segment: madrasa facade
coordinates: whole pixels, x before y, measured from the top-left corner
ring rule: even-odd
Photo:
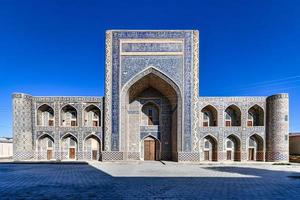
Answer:
[[[18,160],[87,160],[110,161],[149,160],[165,160],[181,162],[226,161],[230,162],[235,161],[265,161],[274,162],[288,161],[289,157],[289,99],[288,94],[278,94],[270,96],[218,97],[199,97],[199,33],[195,30],[108,30],[106,34],[105,47],[105,97],[75,96],[33,96],[21,93],[13,93],[13,134],[14,152],[13,159]]]

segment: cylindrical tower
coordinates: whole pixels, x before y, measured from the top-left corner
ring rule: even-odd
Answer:
[[[278,94],[268,97],[267,99],[266,132],[266,161],[274,162],[279,161],[289,161],[289,99],[288,94]]]
[[[33,158],[33,141],[32,136],[33,138],[32,115],[32,97],[29,95],[17,93],[18,94],[13,94],[13,159],[16,160],[28,160]]]

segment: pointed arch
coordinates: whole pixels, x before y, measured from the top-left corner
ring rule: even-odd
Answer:
[[[157,76],[158,78],[162,80],[170,86],[172,87],[172,88],[176,93],[178,101],[182,102],[181,101],[182,97],[182,94],[179,86],[172,80],[163,72],[153,66],[149,66],[149,67],[145,69],[137,74],[124,84],[124,85],[122,89],[122,94],[128,96],[128,93],[131,87],[139,81],[145,77],[152,75]],[[167,91],[163,89],[159,89],[158,91],[168,97],[171,102],[175,100],[171,96],[173,95],[169,95],[166,93]],[[135,91],[135,95],[134,93],[133,96],[138,94],[143,91],[146,87],[144,87],[139,88],[139,91]],[[159,84],[157,84],[150,85],[156,89],[158,89],[156,86]]]
[[[226,153],[226,160],[239,161],[241,161],[241,141],[239,137],[234,134],[230,134],[226,139],[225,145]]]
[[[225,126],[241,126],[241,110],[237,105],[233,104],[229,106],[225,109],[224,117],[225,115]]]
[[[78,158],[77,153],[78,155],[78,140],[76,136],[70,132],[69,132],[65,134],[61,137],[61,159],[63,160],[67,159],[68,160],[74,160]]]
[[[218,126],[218,112],[216,108],[214,106],[210,105],[206,105],[201,111],[202,115],[202,126],[205,127]]]
[[[100,160],[101,158],[101,154],[102,142],[100,138],[95,134],[91,133],[85,137],[83,141],[84,145],[83,144],[84,154],[84,158],[88,160]]]
[[[63,139],[70,136],[74,137],[78,142],[78,139],[76,135],[74,133],[70,132],[65,132],[62,136],[61,134],[61,139]]]
[[[167,108],[171,110],[164,113],[170,113],[170,122],[166,121],[172,127],[170,131],[170,141],[165,141],[170,147],[162,147],[161,151],[168,151],[162,154],[166,156],[165,160],[177,160],[177,152],[182,150],[182,145],[182,110],[182,96],[181,91],[177,84],[161,71],[152,66],[142,71],[126,82],[121,90],[121,115],[120,119],[121,129],[122,130],[121,135],[122,147],[127,150],[130,145],[130,141],[128,138],[128,134],[133,131],[128,127],[121,121],[127,121],[134,120],[133,115],[127,113],[129,109],[134,102],[140,101],[142,95],[144,95],[143,98],[149,99],[153,98],[151,96],[147,97],[145,95],[156,94],[155,98],[166,99],[168,105],[163,107],[159,104],[159,109],[160,113],[165,112],[161,109]],[[137,110],[136,110],[131,112],[133,113],[142,112]],[[163,126],[166,124],[159,124],[159,126]],[[136,123],[136,120],[131,122]],[[171,148],[167,150],[166,148]]]
[[[255,133],[249,137],[247,141],[248,151],[248,160],[253,161],[263,161],[264,159],[264,138],[259,135]]]
[[[153,135],[149,134],[145,136],[140,140],[142,141],[146,138],[150,137],[156,140],[160,143],[161,143],[160,139]]]
[[[147,125],[159,125],[160,123],[160,119],[159,114],[160,116],[159,110],[160,112],[159,106],[152,102],[147,102],[147,103],[143,105],[141,111],[142,109],[142,124]]]
[[[254,105],[248,109],[247,126],[251,127],[252,126],[264,126],[264,115],[265,117],[264,111],[262,107],[256,104]]]
[[[69,104],[66,105],[62,107],[60,113],[61,111],[61,117],[60,115],[61,121],[61,126],[69,127],[72,126],[78,126],[78,113],[77,109],[73,106]]]
[[[218,161],[218,142],[217,138],[210,134],[208,134],[202,138],[203,144],[202,146],[204,155],[203,157],[205,161]]]
[[[180,88],[179,87],[176,83],[172,80],[163,72],[153,66],[150,66],[148,67],[139,73],[137,74],[128,81],[124,85],[122,89],[122,91],[126,93],[132,85],[138,81],[145,76],[150,75],[148,74],[153,74],[159,77],[171,85],[174,89],[180,98],[182,97]]]
[[[101,121],[101,109],[97,106],[93,104],[91,104],[86,107],[85,106],[84,113],[84,123],[83,123],[85,127],[97,127],[102,126]]]
[[[48,132],[44,132],[39,136],[38,136],[36,140],[40,140],[39,139],[44,137],[48,137],[52,139],[54,141],[53,135],[52,137]]]
[[[54,121],[55,117],[54,114],[54,110],[51,106],[47,104],[42,104],[44,105],[39,106],[37,110],[36,120],[37,126],[54,126]]]
[[[54,142],[54,138],[50,135],[48,133],[44,133],[38,137],[36,141],[36,146],[38,155],[37,158],[39,160],[50,160],[54,158],[54,147],[55,143]]]

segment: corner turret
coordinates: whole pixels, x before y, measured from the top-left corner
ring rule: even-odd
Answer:
[[[16,160],[28,160],[33,158],[33,142],[32,135],[33,137],[32,131],[33,133],[32,120],[32,96],[26,94],[20,93],[14,93],[12,97],[13,109],[13,144],[14,142],[13,149],[13,159]]]
[[[266,131],[266,161],[275,162],[289,161],[289,98],[288,94],[276,94],[278,95],[273,95],[267,98],[267,102]]]

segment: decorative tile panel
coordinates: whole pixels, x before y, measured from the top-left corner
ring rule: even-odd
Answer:
[[[181,30],[157,31],[153,30],[143,31],[118,30],[106,32],[106,54],[105,97],[63,96],[43,97],[17,93],[13,95],[13,118],[14,160],[45,159],[47,155],[45,149],[45,141],[38,141],[46,135],[54,140],[53,158],[57,160],[68,158],[68,151],[63,141],[64,136],[71,134],[78,140],[76,155],[77,160],[91,159],[92,153],[84,148],[85,139],[92,134],[101,141],[101,150],[97,154],[97,158],[105,160],[136,160],[143,159],[143,148],[142,141],[144,137],[151,136],[158,139],[162,148],[160,158],[196,162],[204,159],[203,145],[205,136],[210,136],[216,140],[218,146],[216,152],[219,161],[226,160],[226,150],[225,145],[227,137],[233,135],[239,140],[240,146],[239,157],[243,162],[248,159],[249,138],[254,136],[260,139],[263,148],[256,152],[257,159],[261,161],[288,161],[289,103],[288,94],[280,94],[267,97],[199,97],[199,31]],[[163,94],[168,98],[147,96],[139,99],[139,103],[128,106],[126,96],[131,86],[149,74],[165,83],[158,92],[171,90]],[[127,135],[126,126],[134,126],[126,120],[139,121],[141,105],[152,102],[160,108],[161,121],[159,126],[148,126],[140,125],[132,130],[133,134]],[[101,127],[84,127],[84,109],[93,104],[101,110]],[[54,110],[54,126],[37,126],[37,112],[38,108],[46,104]],[[61,109],[67,105],[72,105],[77,111],[78,125],[70,127],[61,126]],[[241,126],[225,127],[225,109],[234,104],[239,109],[241,116]],[[264,110],[263,125],[259,126],[248,126],[248,110],[255,105]],[[217,126],[203,127],[203,113],[200,111],[208,105],[212,106],[216,111]],[[177,136],[177,149],[172,146],[169,133],[173,126],[178,127],[175,133]],[[132,89],[138,95],[139,87],[137,83]],[[170,116],[175,117],[176,121],[170,123]],[[166,103],[175,99],[177,103]],[[128,114],[129,118],[125,118],[122,113]],[[133,144],[127,146],[122,143]],[[148,82],[155,79],[146,79]]]

